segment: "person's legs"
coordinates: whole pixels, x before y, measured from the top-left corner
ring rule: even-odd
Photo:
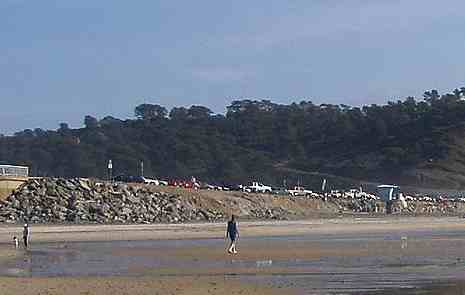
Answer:
[[[234,240],[232,244],[232,253],[237,254],[236,245],[236,240]]]
[[[233,236],[231,236],[230,239],[231,239],[230,241],[230,245],[228,251],[228,253],[235,253],[236,250],[235,249],[236,238]]]
[[[232,242],[232,239],[230,243],[229,241],[228,253],[232,253],[233,240]]]
[[[230,253],[236,254],[237,253],[236,249],[236,245],[237,237],[238,236],[235,235],[231,236],[231,240]]]
[[[24,244],[25,248],[28,248],[28,241],[27,237],[23,237]]]

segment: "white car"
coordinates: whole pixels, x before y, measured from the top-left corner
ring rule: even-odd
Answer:
[[[160,184],[158,180],[154,179],[150,179],[150,178],[143,177],[145,185],[146,184],[152,185],[156,185],[158,186]]]
[[[272,190],[271,186],[267,186],[261,183],[257,182],[252,182],[252,185],[248,186],[247,188],[251,190],[252,192],[261,193],[271,193],[272,191]]]
[[[159,185],[164,186],[168,186],[168,181],[160,180],[158,180],[159,184]]]
[[[303,187],[297,186],[292,189],[288,190],[288,193],[292,196],[308,196],[312,195],[313,192],[311,190],[307,190]]]

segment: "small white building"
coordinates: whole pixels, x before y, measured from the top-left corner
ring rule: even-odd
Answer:
[[[398,198],[400,193],[400,187],[395,185],[379,185],[377,188],[377,195],[382,201],[386,202],[391,201]]]

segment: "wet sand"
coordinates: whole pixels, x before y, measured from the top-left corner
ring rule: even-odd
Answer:
[[[430,295],[461,295],[465,294],[465,281],[452,281],[450,282],[438,282],[431,284],[426,285],[418,288],[404,289],[393,289],[382,291],[366,293],[369,295]]]
[[[346,218],[320,219],[297,221],[257,221],[253,222],[247,221],[240,222],[241,236],[246,237],[303,235],[325,233],[331,234],[344,233],[389,232],[393,233],[411,230],[433,230],[450,229],[465,230],[465,219],[454,217],[392,217],[382,218]],[[221,223],[193,223],[191,224],[158,224],[136,225],[32,225],[31,229],[34,242],[56,242],[89,241],[146,240],[159,239],[182,239],[215,238],[224,236],[225,224]],[[22,226],[16,226],[0,225],[0,243],[10,243],[13,236],[21,236]]]
[[[465,222],[458,218],[379,218],[315,220],[295,222],[240,222],[241,236],[238,255],[225,254],[224,224],[154,225],[114,226],[32,226],[32,246],[30,250],[12,251],[9,239],[21,228],[10,226],[0,228],[0,262],[0,288],[8,294],[155,294],[235,294],[273,294],[277,292],[289,294],[421,294],[462,294],[465,277]],[[19,286],[26,286],[25,291]]]
[[[10,245],[11,246],[1,245],[0,243],[0,263],[13,259],[18,256],[21,255],[21,252],[15,249]]]
[[[2,277],[0,280],[0,291],[2,295],[36,295],[40,294],[55,295],[88,295],[92,294],[99,295],[133,295],[148,294],[152,295],[183,294],[199,295],[214,294],[231,294],[235,295],[242,294],[252,294],[256,295],[267,294],[278,294],[278,290],[273,290],[262,286],[242,284],[232,280],[219,280],[215,277],[211,278],[181,277],[183,278],[165,277],[139,277],[135,278],[119,277],[99,277],[93,278],[89,277],[43,278],[8,278]]]

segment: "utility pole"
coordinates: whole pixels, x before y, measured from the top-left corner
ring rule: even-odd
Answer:
[[[140,169],[141,177],[144,177],[144,163],[142,160],[140,163]]]
[[[327,194],[325,190],[326,190],[326,185],[327,181],[325,177],[322,182],[322,185],[321,190],[324,195],[325,199],[325,203],[327,200]]]
[[[325,179],[323,179],[321,189],[322,192],[325,192],[326,184],[327,180]]]
[[[112,172],[113,164],[112,166],[112,162],[111,158],[108,162],[108,167],[109,177],[109,181],[112,182]]]

